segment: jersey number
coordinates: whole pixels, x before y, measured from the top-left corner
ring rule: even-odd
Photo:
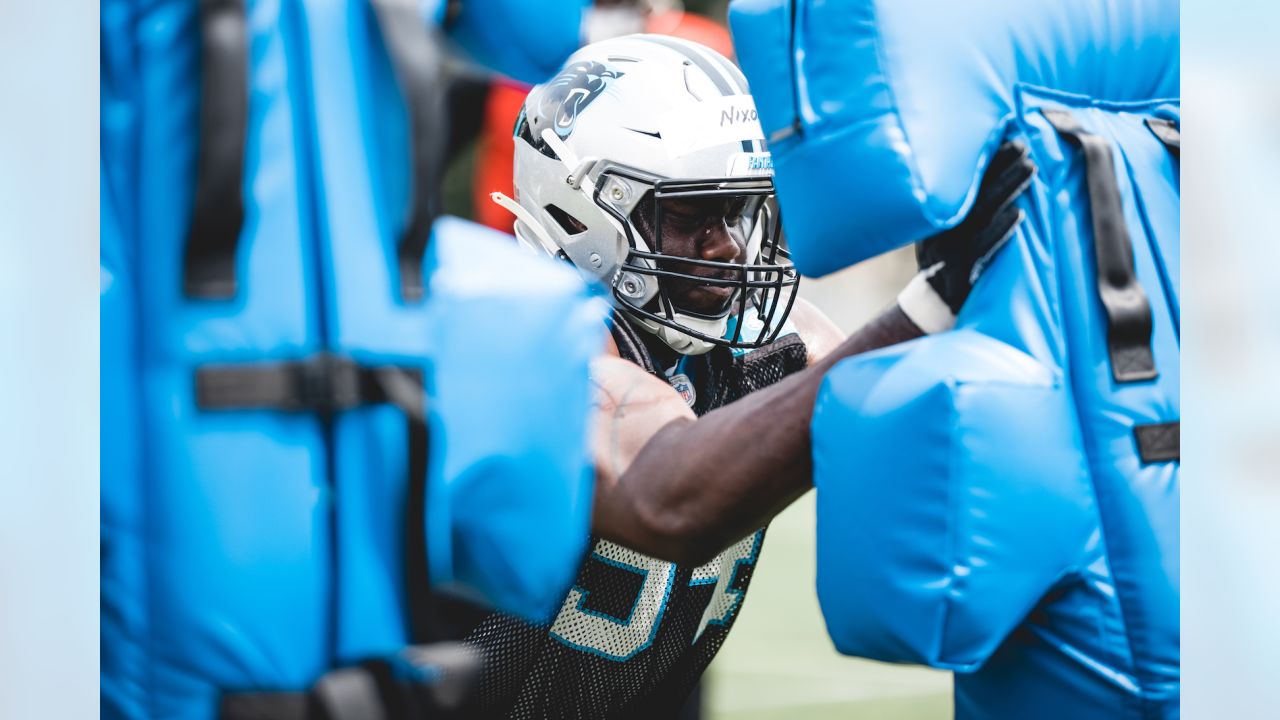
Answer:
[[[593,549],[551,628],[551,635],[565,645],[615,661],[624,661],[649,647],[653,642],[670,597],[676,573],[675,564],[652,558],[601,539]],[[739,566],[755,564],[762,533],[758,532],[740,541],[691,573],[690,585],[715,584],[715,589],[701,619],[698,637],[709,624],[726,624],[738,609],[743,591],[736,579]]]

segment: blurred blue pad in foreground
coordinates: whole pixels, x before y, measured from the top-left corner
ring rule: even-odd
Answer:
[[[402,85],[404,40],[415,58],[432,57],[426,28],[400,25],[398,38],[384,37],[384,2],[204,3],[108,1],[102,6],[102,649],[103,717],[214,718],[223,696],[257,690],[305,691],[325,672],[430,640],[430,592],[448,588],[537,622],[551,617],[573,578],[587,539],[592,482],[585,438],[589,398],[586,362],[599,348],[604,327],[598,302],[569,269],[526,255],[510,238],[433,211],[433,159],[432,84]],[[436,66],[408,68],[428,80]]]

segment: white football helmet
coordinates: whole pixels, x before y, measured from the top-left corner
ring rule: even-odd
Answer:
[[[798,277],[783,244],[772,176],[772,162],[743,75],[729,60],[700,44],[664,36],[632,35],[591,44],[572,55],[559,75],[530,92],[515,127],[514,200],[495,192],[494,200],[517,216],[514,231],[521,241],[569,261],[611,288],[617,306],[679,353],[703,354],[716,345],[753,349],[776,339],[794,300]],[[712,200],[732,209],[723,226],[746,251],[731,263],[663,253],[663,207],[669,201]],[[720,306],[682,307],[671,286],[714,288]]]

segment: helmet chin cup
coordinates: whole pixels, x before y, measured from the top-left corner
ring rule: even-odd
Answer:
[[[644,330],[653,334],[675,351],[683,355],[692,356],[704,354],[715,348],[716,344],[692,336],[675,328],[659,324],[648,319],[631,315]],[[689,317],[676,313],[676,322],[709,336],[716,337],[724,334],[727,326],[727,319],[711,320]]]
[[[676,331],[670,328],[662,327],[659,333],[660,339],[678,353],[687,356],[693,356],[705,354],[715,347],[713,344],[694,338],[687,334]]]

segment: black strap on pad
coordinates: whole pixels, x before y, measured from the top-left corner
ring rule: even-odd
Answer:
[[[481,654],[461,642],[409,646],[390,656],[332,670],[323,675],[308,691],[266,692],[232,692],[223,694],[219,701],[218,720],[416,720],[421,717],[451,720],[473,716],[468,705],[481,673],[483,662]]]
[[[1107,317],[1107,340],[1113,378],[1118,384],[1154,379],[1158,374],[1151,345],[1153,322],[1149,301],[1135,275],[1132,246],[1126,224],[1110,146],[1102,137],[1086,132],[1069,112],[1045,109],[1043,115],[1061,136],[1081,149],[1084,156],[1096,261],[1097,291]]]
[[[225,694],[219,699],[218,720],[329,720],[310,694],[299,692],[241,692]]]
[[[313,412],[326,415],[370,404],[391,403],[400,408],[413,422],[425,423],[421,369],[391,366],[367,367],[346,358],[321,352],[304,360],[264,363],[204,366],[196,370],[196,398],[198,407],[204,410],[244,410],[267,409],[288,412]]]
[[[309,691],[275,692],[233,692],[222,695],[219,702],[218,720],[390,720],[394,717],[404,717],[403,713],[393,716],[389,713],[398,698],[384,698],[377,675],[367,667],[358,665],[336,669],[323,675]]]
[[[352,359],[327,353],[319,353],[305,359],[280,362],[201,366],[195,376],[197,406],[206,411],[266,410],[315,413],[323,417],[367,405],[391,403],[407,415],[409,475],[405,533],[405,583],[409,601],[411,635],[415,641],[428,636],[438,610],[428,583],[425,514],[428,438],[422,370],[395,366],[363,366]],[[267,717],[329,720],[330,715],[317,715],[314,706],[298,703],[293,693],[246,693],[227,696],[222,717],[240,720],[256,720],[259,709],[266,707]],[[359,677],[331,673],[330,683],[337,683],[345,689],[323,704],[331,710],[342,702],[358,702],[361,694],[350,692]],[[376,717],[352,712],[331,716],[335,719]],[[326,685],[320,684],[314,692],[324,695]],[[229,701],[234,712],[226,709]]]
[[[201,84],[197,170],[193,211],[184,252],[183,292],[190,298],[209,300],[231,299],[236,293],[236,252],[244,217],[242,182],[248,118],[248,45],[244,0],[201,0],[199,10],[201,45]]]
[[[439,40],[431,33],[412,0],[370,0],[397,78],[409,117],[413,185],[407,223],[397,244],[397,259],[402,299],[406,302],[418,302],[423,296],[422,262],[434,219],[441,214],[440,186],[446,160],[448,133],[448,116],[446,112],[447,86],[444,75],[444,59]]]
[[[1180,131],[1177,125],[1172,121],[1160,118],[1146,118],[1145,123],[1148,128],[1162,143],[1175,158],[1180,158]]]
[[[1144,464],[1169,461],[1180,461],[1180,420],[1166,423],[1139,425],[1134,426],[1134,434],[1140,457]]]

